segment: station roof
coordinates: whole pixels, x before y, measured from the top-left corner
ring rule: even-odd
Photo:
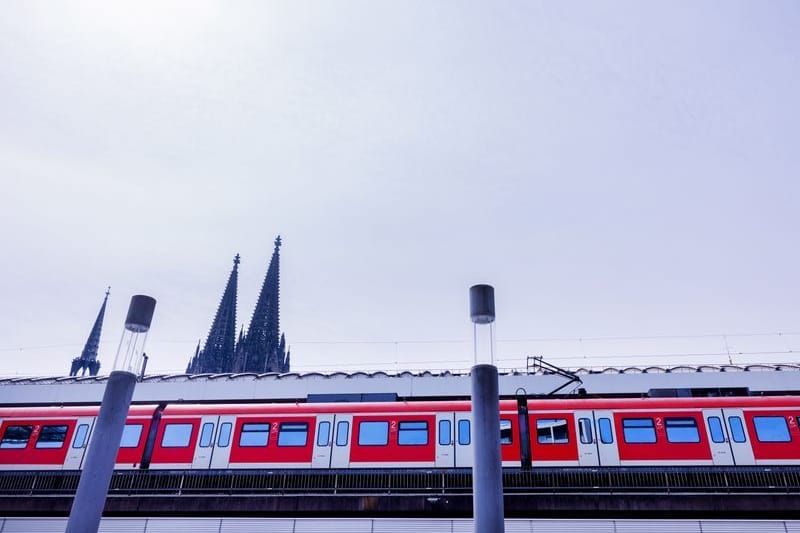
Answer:
[[[165,402],[292,401],[306,401],[312,397],[327,396],[388,395],[403,399],[468,398],[471,390],[469,374],[465,372],[341,372],[209,374],[157,374],[144,376],[136,386],[133,401],[139,403]],[[501,396],[546,395],[558,390],[559,394],[618,395],[645,395],[654,390],[746,390],[749,394],[782,393],[800,390],[798,375],[800,364],[760,364],[743,366],[736,365],[668,366],[581,368],[572,371],[577,379],[573,381],[563,375],[545,370],[534,373],[515,371],[500,372],[499,383]],[[108,376],[84,377],[41,376],[0,378],[0,405],[85,404],[100,403]]]

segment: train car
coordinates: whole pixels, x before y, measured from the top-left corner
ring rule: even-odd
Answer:
[[[412,402],[260,404],[171,404],[133,406],[129,412],[116,462],[116,469],[251,469],[274,468],[314,469],[379,468],[455,468],[472,466],[472,439],[481,428],[473,427],[469,401],[416,401]],[[505,467],[535,466],[597,466],[766,465],[800,464],[800,396],[768,397],[576,399],[530,399],[521,403],[507,399],[500,402],[500,436],[502,461]],[[81,469],[99,407],[0,408],[0,469],[29,470]]]

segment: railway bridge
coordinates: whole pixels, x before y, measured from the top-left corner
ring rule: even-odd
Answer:
[[[601,450],[602,427],[584,412],[556,416],[530,414],[532,424],[546,434],[522,435],[521,424],[508,423],[515,443],[530,440],[534,447],[533,464],[512,453],[503,473],[505,509],[513,531],[538,531],[555,519],[583,530],[624,531],[628,520],[661,520],[666,525],[682,519],[680,531],[711,531],[724,520],[738,519],[738,524],[760,524],[758,530],[800,531],[793,519],[800,518],[800,456],[800,432],[795,423],[800,414],[797,365],[758,365],[751,367],[720,367],[581,370],[564,388],[565,377],[556,373],[506,373],[500,377],[500,394],[507,399],[547,402],[557,390],[555,405],[568,406],[574,400],[611,401],[645,400],[663,410],[674,397],[680,407],[671,437],[669,427],[651,428],[654,441],[695,443],[694,448],[732,447],[735,427],[726,425],[724,408],[704,409],[721,396],[728,406],[745,397],[765,414],[763,421],[740,415],[751,456],[731,454],[727,460],[671,460],[651,463],[618,453],[629,436],[622,420],[609,427],[610,442],[620,441],[614,462],[585,464],[577,455],[582,448]],[[403,468],[351,463],[344,468],[273,464],[206,463],[201,469],[192,463],[192,450],[202,448],[201,425],[208,425],[205,417],[192,424],[184,418],[194,407],[236,405],[241,415],[268,404],[275,410],[298,409],[307,413],[326,412],[324,405],[372,405],[372,414],[390,412],[394,406],[456,402],[469,397],[469,380],[467,375],[401,372],[397,374],[270,374],[146,376],[135,390],[134,409],[162,412],[169,426],[169,415],[191,435],[188,464],[177,469],[165,463],[153,468],[135,461],[114,473],[105,512],[110,530],[128,520],[141,532],[191,519],[199,531],[207,525],[215,531],[236,531],[267,519],[278,530],[313,531],[316,518],[364,531],[390,531],[399,524],[429,531],[458,531],[472,514],[472,470],[457,463],[442,469],[438,462],[409,464]],[[81,411],[60,438],[52,427],[48,438],[60,448],[78,449],[77,460],[29,467],[0,457],[0,514],[3,533],[25,524],[59,524],[69,512],[80,474],[80,457],[91,432],[91,410],[101,399],[105,377],[0,378],[0,412],[30,409],[36,413]],[[12,425],[17,436],[8,437],[6,456],[21,446],[35,458],[39,452],[35,422],[12,422],[10,416],[1,422],[2,440]],[[424,443],[441,448],[456,444],[457,413],[453,424],[441,425],[439,414],[424,426]],[[303,446],[333,446],[332,420],[319,418],[304,428]],[[547,462],[540,454],[569,442],[576,455]],[[232,419],[225,438],[242,446],[246,421]],[[152,443],[140,446],[168,446],[178,431],[168,437],[153,417]],[[648,428],[637,422],[629,437],[646,443]],[[212,445],[224,426],[220,416],[210,427]],[[409,428],[407,444],[420,444],[420,428]],[[777,418],[787,421],[787,440],[774,428]],[[282,426],[263,438],[280,446]],[[777,397],[780,413],[763,405]],[[356,447],[355,417],[348,434]],[[327,422],[325,443],[315,436]],[[685,414],[696,397],[698,414]],[[392,444],[403,445],[402,438],[392,434]],[[255,428],[247,439],[259,439]],[[27,424],[34,428],[21,439]],[[82,419],[89,429],[78,431]],[[767,450],[764,461],[758,446]]]

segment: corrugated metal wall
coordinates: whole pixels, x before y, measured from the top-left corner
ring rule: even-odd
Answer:
[[[473,533],[472,520],[430,519],[344,519],[330,518],[308,519],[251,518],[105,518],[101,523],[99,533],[178,533],[186,531],[193,533],[248,533],[256,531],[268,531],[272,533],[397,533],[411,531],[415,533]],[[800,533],[800,521],[740,520],[618,520],[602,519],[580,520],[506,520],[506,533],[543,533],[547,532],[568,533],[731,533],[748,532],[771,533]],[[64,533],[67,520],[62,518],[0,518],[0,533]]]

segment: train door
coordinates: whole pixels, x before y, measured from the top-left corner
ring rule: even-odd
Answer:
[[[741,409],[727,409],[722,409],[726,429],[730,438],[730,446],[733,453],[734,464],[739,465],[751,465],[755,464],[753,448],[748,435],[745,424],[745,418]]]
[[[350,452],[352,429],[352,414],[337,414],[334,418],[334,433],[330,467],[333,468],[348,468],[350,463]]]
[[[713,462],[714,465],[731,465],[735,464],[731,446],[729,433],[725,425],[723,414],[720,409],[704,409],[703,414]]]
[[[81,417],[77,419],[72,441],[69,446],[63,469],[68,470],[77,470],[81,468],[95,419],[94,417]]]
[[[235,423],[236,417],[232,415],[223,415],[218,417],[218,421],[216,435],[212,439],[210,466],[211,469],[227,469],[229,466],[233,432]],[[202,427],[201,429],[201,437],[202,435]]]
[[[317,428],[316,429],[316,439],[313,447],[312,464],[312,468],[330,468],[333,444],[334,415],[330,414],[321,414],[316,417]]]
[[[472,414],[469,412],[456,412],[455,417],[455,467],[471,467],[473,463],[472,432],[473,430],[472,423]]]
[[[209,469],[213,453],[214,445],[214,439],[219,418],[219,416],[209,415],[201,417],[199,434],[193,456],[192,469]]]
[[[436,430],[435,434],[436,442],[436,451],[435,466],[439,468],[451,468],[455,466],[455,441],[453,437],[453,433],[454,413],[436,413]]]
[[[598,453],[599,464],[603,466],[620,466],[619,452],[615,430],[613,411],[598,410],[593,412],[594,425],[596,429],[596,437],[595,442],[597,447]]]
[[[596,435],[594,419],[592,411],[575,411],[575,420],[577,431],[577,438],[579,462],[580,466],[599,466],[599,452]]]

